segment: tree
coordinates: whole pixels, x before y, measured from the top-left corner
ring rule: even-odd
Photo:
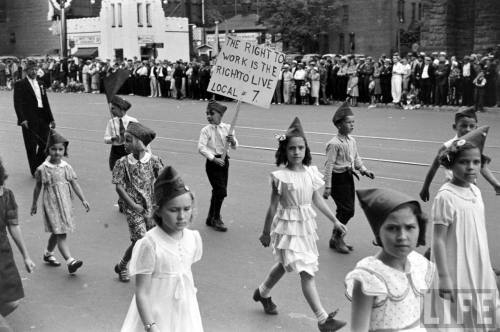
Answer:
[[[318,52],[319,39],[337,28],[340,25],[339,16],[337,12],[341,5],[340,1],[334,0],[266,0],[262,6],[261,11],[261,20],[268,28],[270,33],[275,34],[281,34],[282,40],[284,45],[284,49],[290,52],[298,51],[303,53],[310,52]]]

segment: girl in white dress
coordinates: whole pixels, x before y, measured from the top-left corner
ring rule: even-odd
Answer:
[[[123,332],[203,332],[202,325],[191,268],[192,264],[200,260],[202,253],[202,242],[198,231],[190,230],[186,228],[192,220],[193,214],[194,197],[177,173],[172,167],[168,166],[162,170],[154,185],[154,216],[157,226],[147,232],[143,239],[139,240],[134,248],[130,265],[130,275],[136,275],[136,290],[121,330]]]
[[[489,127],[483,126],[472,131],[461,137],[442,153],[440,160],[441,165],[452,171],[453,175],[452,179],[441,187],[433,202],[432,213],[433,229],[432,258],[436,263],[439,274],[439,280],[433,295],[434,314],[441,322],[440,327],[454,327],[456,331],[479,331],[494,330],[500,326],[500,301],[494,272],[491,264],[485,220],[484,206],[480,190],[474,183],[483,166],[490,159],[481,154]]]
[[[423,297],[432,283],[435,267],[431,262],[414,250],[417,245],[425,245],[425,234],[427,219],[422,213],[421,208],[418,202],[405,194],[389,189],[365,189],[357,191],[358,198],[375,236],[374,244],[382,248],[376,255],[367,257],[358,262],[355,269],[347,274],[345,281],[347,298],[352,301],[351,332],[398,331],[426,331],[421,320]]]
[[[317,239],[315,218],[316,214],[312,207],[313,202],[325,216],[333,222],[336,229],[341,233],[345,233],[345,226],[339,222],[323,200],[319,190],[324,184],[322,175],[315,166],[309,166],[311,162],[311,154],[299,119],[295,118],[285,135],[279,136],[279,147],[276,153],[276,163],[279,167],[282,163],[286,168],[271,172],[272,195],[260,241],[264,247],[272,246],[274,255],[277,261],[264,281],[254,292],[253,297],[254,301],[262,303],[265,312],[272,315],[277,313],[276,305],[271,300],[270,291],[286,272],[294,272],[300,275],[302,289],[304,296],[318,320],[319,331],[335,331],[345,326],[345,322],[334,319],[336,312],[328,314],[322,306],[315,284],[314,276],[318,269],[318,252],[316,244]]]

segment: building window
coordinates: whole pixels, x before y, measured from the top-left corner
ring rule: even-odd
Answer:
[[[151,27],[152,26],[151,21],[151,4],[146,4],[146,22],[148,27]]]
[[[119,3],[117,5],[118,12],[117,10],[118,24],[118,26],[121,27],[123,26],[122,21],[122,5],[123,4]]]
[[[418,6],[418,17],[419,21],[422,20],[423,14],[423,8],[422,3],[419,3]]]
[[[355,34],[354,32],[350,32],[349,35],[349,48],[351,53],[354,53],[355,49]]]
[[[415,21],[416,19],[416,4],[414,1],[412,4],[412,21]]]
[[[142,8],[142,3],[137,3],[137,22],[139,27],[142,27],[143,25]]]
[[[7,14],[7,9],[6,4],[7,6],[7,0],[0,0],[0,23],[4,23],[6,22]]]
[[[399,0],[398,3],[398,14],[399,22],[402,23],[405,21],[405,0]]]
[[[345,37],[344,33],[339,33],[339,53],[344,54],[345,54]]]
[[[344,5],[342,6],[343,12],[343,16],[342,18],[343,24],[347,24],[349,20],[349,7],[348,5]]]
[[[111,4],[111,9],[112,23],[112,27],[115,27],[116,26],[115,15],[115,4]]]

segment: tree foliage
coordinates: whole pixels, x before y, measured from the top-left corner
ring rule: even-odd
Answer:
[[[341,4],[336,0],[267,0],[262,4],[261,13],[261,20],[269,29],[270,33],[281,35],[285,48],[289,51],[310,52],[317,48],[319,38],[337,28],[340,24],[338,12],[341,8]]]

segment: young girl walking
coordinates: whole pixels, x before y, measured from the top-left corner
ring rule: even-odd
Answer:
[[[382,248],[375,256],[368,256],[357,263],[356,268],[347,275],[345,281],[347,298],[352,301],[351,322],[351,332],[378,331],[426,331],[421,326],[422,300],[432,283],[435,270],[435,265],[414,250],[418,245],[425,245],[425,237],[427,218],[423,215],[419,202],[403,193],[388,189],[365,189],[356,191],[358,198],[374,234],[375,238],[374,244]]]
[[[286,168],[271,172],[272,190],[271,200],[266,216],[263,232],[259,240],[265,248],[272,244],[273,252],[278,261],[272,268],[265,280],[254,292],[253,297],[254,301],[262,303],[265,312],[272,315],[277,314],[276,306],[271,300],[270,291],[286,272],[294,272],[300,275],[303,294],[317,318],[319,331],[335,331],[345,326],[345,322],[334,319],[336,312],[328,314],[322,306],[315,284],[314,276],[318,269],[318,252],[316,244],[317,239],[315,218],[316,214],[311,206],[313,202],[325,216],[333,222],[335,228],[341,233],[345,233],[346,229],[336,218],[324,201],[319,190],[324,184],[322,175],[315,166],[309,166],[311,162],[311,154],[299,119],[295,118],[285,134],[279,138],[279,145],[276,155],[276,166],[284,165]]]
[[[494,272],[491,264],[485,220],[484,206],[480,190],[474,183],[483,165],[489,161],[482,153],[489,126],[482,126],[462,136],[441,154],[440,163],[454,174],[452,179],[441,187],[433,202],[432,211],[433,230],[432,251],[432,260],[436,262],[439,277],[437,289],[432,293],[434,309],[438,317],[443,320],[450,316],[455,328],[470,331],[494,330],[500,326],[500,301]],[[483,302],[486,297],[492,301],[494,308],[484,308]],[[496,320],[491,316],[496,314]],[[491,326],[493,321],[497,326]]]
[[[120,332],[160,331],[179,332],[202,332],[203,330],[191,268],[192,264],[200,260],[202,255],[202,241],[198,231],[187,229],[193,220],[194,198],[192,193],[172,167],[168,166],[162,170],[154,185],[154,217],[157,227],[147,232],[143,239],[139,240],[134,248],[130,265],[130,273],[136,276],[136,287],[135,294]]]
[[[0,161],[0,257],[0,331],[11,331],[4,319],[4,317],[8,315],[17,308],[20,299],[24,298],[24,293],[19,273],[14,260],[12,249],[7,236],[7,229],[16,244],[24,260],[25,269],[30,273],[34,271],[35,265],[31,259],[25,245],[21,230],[19,226],[16,200],[12,191],[4,186],[4,183],[7,178],[6,172],[1,160]]]
[[[80,260],[72,257],[67,240],[67,233],[74,230],[74,220],[72,202],[73,195],[71,189],[73,190],[81,201],[86,211],[90,211],[90,206],[84,196],[80,186],[77,181],[77,176],[72,167],[65,161],[62,158],[67,155],[68,141],[54,130],[51,130],[47,143],[46,154],[50,157],[37,168],[35,175],[36,182],[33,194],[33,200],[31,210],[31,215],[37,214],[37,202],[41,191],[43,190],[42,201],[43,213],[43,217],[45,225],[45,231],[51,233],[43,258],[46,263],[51,266],[61,266],[54,256],[54,250],[57,245],[60,252],[67,264],[69,273],[73,275],[84,263]]]

